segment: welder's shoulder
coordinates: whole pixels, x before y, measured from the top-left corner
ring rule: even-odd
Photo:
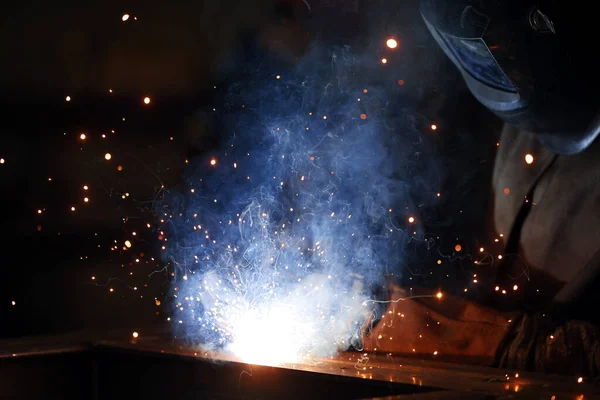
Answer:
[[[505,124],[497,144],[497,153],[495,159],[492,182],[494,205],[494,222],[497,233],[506,233],[510,232],[517,215],[522,206],[524,201],[538,179],[554,158],[554,154],[543,147],[533,134]]]

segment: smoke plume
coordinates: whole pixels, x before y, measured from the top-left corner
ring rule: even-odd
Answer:
[[[374,311],[366,302],[382,286],[385,274],[400,274],[406,243],[423,239],[419,210],[423,198],[432,195],[430,184],[437,168],[424,151],[411,104],[402,99],[391,69],[384,68],[374,53],[355,54],[351,48],[315,45],[294,67],[284,67],[262,56],[243,66],[245,78],[229,86],[212,112],[224,138],[222,147],[209,154],[190,161],[182,187],[168,190],[158,209],[166,239],[164,255],[174,272],[172,322],[179,333],[196,345],[230,351],[246,361],[264,363],[291,362],[307,356],[327,357],[352,346],[360,348],[360,328]]]

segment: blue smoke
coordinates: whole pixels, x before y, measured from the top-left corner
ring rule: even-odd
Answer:
[[[398,96],[395,77],[383,68],[375,54],[355,55],[349,47],[331,48],[315,45],[296,66],[283,68],[263,56],[245,65],[246,77],[230,87],[213,113],[222,129],[225,144],[217,151],[190,161],[182,188],[168,191],[158,209],[166,238],[164,254],[173,271],[173,293],[175,304],[172,319],[180,335],[206,348],[228,349],[250,361],[262,361],[258,355],[270,351],[279,357],[263,360],[288,361],[307,355],[327,356],[354,344],[366,319],[373,312],[363,301],[373,296],[373,289],[382,286],[385,274],[400,274],[406,244],[423,238],[419,211],[424,193],[433,193],[429,186],[437,168],[422,149],[421,138],[415,126],[414,109]]]

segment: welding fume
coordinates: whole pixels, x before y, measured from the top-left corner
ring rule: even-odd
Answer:
[[[245,78],[221,91],[220,103],[206,112],[229,138],[219,150],[188,163],[184,188],[169,190],[156,209],[170,246],[163,254],[173,269],[173,326],[177,333],[208,350],[228,351],[249,362],[273,365],[339,356],[340,351],[389,354],[535,371],[596,377],[600,370],[599,321],[593,310],[599,296],[600,246],[600,124],[596,67],[590,56],[597,38],[592,13],[563,1],[420,0],[420,15],[431,44],[427,50],[451,61],[474,99],[504,124],[496,149],[490,188],[490,230],[495,233],[498,251],[487,252],[484,245],[467,257],[477,267],[470,284],[478,289],[449,292],[406,284],[397,266],[409,264],[407,246],[416,242],[433,249],[434,244],[419,213],[440,198],[434,183],[440,181],[445,167],[424,145],[416,109],[394,74],[394,55],[404,45],[389,36],[379,39],[391,54],[383,58],[367,51],[358,54],[351,46],[331,46],[314,42],[293,66],[257,56],[244,64]],[[466,253],[457,243],[454,253]]]

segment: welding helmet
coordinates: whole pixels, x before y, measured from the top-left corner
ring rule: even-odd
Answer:
[[[420,0],[420,12],[435,41],[460,71],[467,86],[478,101],[507,123],[535,134],[543,145],[555,153],[565,155],[581,152],[593,142],[600,132],[600,127],[597,73],[600,69],[595,59],[600,36],[597,32],[598,19],[592,9],[555,0],[535,2],[528,0]]]

